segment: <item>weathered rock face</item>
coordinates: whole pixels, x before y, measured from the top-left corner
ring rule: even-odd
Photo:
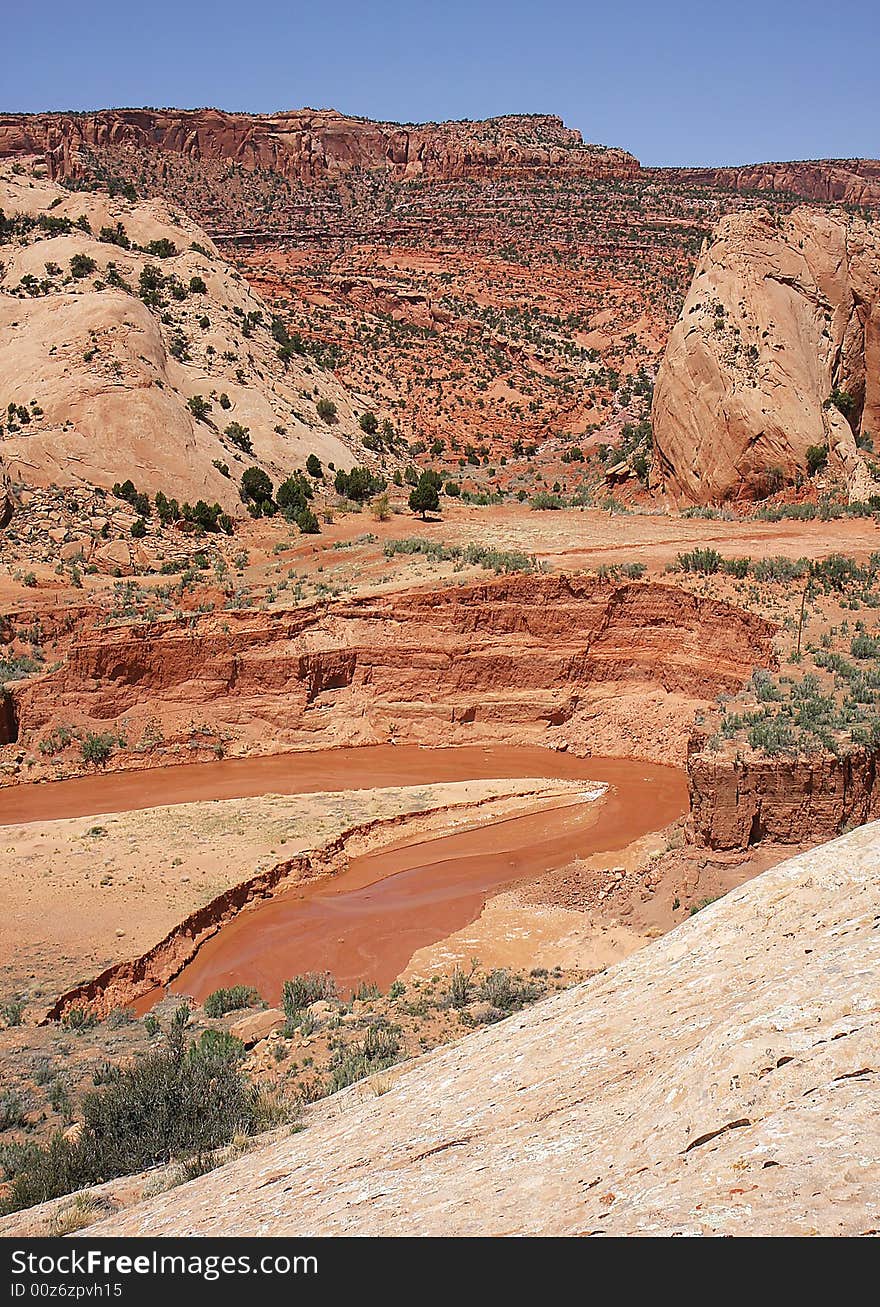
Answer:
[[[650,170],[665,181],[689,187],[710,187],[741,192],[770,191],[793,195],[820,202],[838,202],[868,206],[880,203],[880,161],[873,159],[828,159],[824,160],[765,163],[734,167],[678,168]]]
[[[6,525],[12,517],[14,510],[14,500],[7,468],[0,458],[0,528]]]
[[[59,670],[15,685],[20,742],[35,741],[54,721],[120,722],[131,739],[151,717],[167,726],[176,716],[232,726],[249,720],[267,724],[275,747],[375,742],[392,736],[436,743],[470,739],[531,739],[530,729],[565,728],[557,737],[571,742],[579,731],[589,752],[601,703],[650,689],[675,702],[679,730],[687,730],[688,708],[740,687],[756,665],[772,665],[772,625],[734,606],[697,597],[671,586],[637,583],[618,585],[589,578],[521,575],[470,586],[361,599],[276,612],[224,611],[138,625],[105,626],[75,633]]]
[[[306,182],[342,175],[355,169],[388,171],[399,177],[462,178],[501,171],[568,170],[593,178],[633,176],[639,171],[638,161],[625,151],[584,144],[580,132],[566,128],[559,118],[547,115],[501,117],[480,122],[463,121],[420,125],[385,123],[348,117],[333,110],[302,109],[268,116],[228,113],[213,109],[185,110],[119,109],[80,115],[54,114],[0,116],[0,156],[44,155],[52,179],[80,176],[82,150],[124,145],[146,150],[173,151],[198,160],[230,160],[248,169],[270,169],[291,180]]]
[[[702,741],[693,741],[687,764],[690,795],[689,831],[694,842],[715,849],[741,849],[765,839],[780,843],[831,840],[848,828],[880,817],[880,791],[877,786],[877,754],[863,749],[838,758],[828,753],[796,757],[753,755],[745,757],[702,751]]]
[[[853,497],[862,499],[875,487],[856,446],[855,434],[880,436],[880,239],[863,220],[843,214],[799,208],[781,220],[761,211],[724,218],[701,257],[680,318],[671,335],[658,376],[652,412],[655,446],[652,480],[678,498],[704,503],[734,497],[757,498],[805,474],[808,447],[827,446]],[[835,391],[851,396],[847,419],[829,399]]]
[[[218,503],[233,515],[245,512],[238,491],[242,450],[226,433],[234,421],[250,443],[251,457],[277,482],[312,453],[346,467],[357,461],[340,435],[355,440],[358,429],[347,391],[329,373],[298,355],[281,361],[268,307],[222,257],[201,229],[159,201],[135,203],[90,193],[77,194],[5,168],[0,175],[0,206],[10,223],[0,234],[0,396],[24,410],[24,418],[0,418],[0,527],[10,516],[8,479],[33,486],[90,484],[108,488],[129,478],[151,495],[160,490],[180,501]],[[317,416],[318,398],[333,402],[337,417],[332,429]],[[191,406],[199,396],[210,406],[202,418]],[[154,290],[144,289],[144,274],[159,278]]]
[[[309,1110],[303,1132],[272,1141],[188,1184],[154,1196],[89,1228],[89,1236],[265,1235],[460,1236],[493,1235],[853,1235],[877,1232],[880,1183],[880,1115],[876,1112],[880,1027],[877,999],[880,828],[875,824],[795,858],[754,879],[602,975],[388,1074],[381,1097],[354,1087]],[[4,1236],[42,1228],[39,1208],[0,1221]]]

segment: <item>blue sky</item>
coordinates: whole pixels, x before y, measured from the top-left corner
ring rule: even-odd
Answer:
[[[154,0],[134,6],[121,0],[7,1],[4,14],[0,112],[134,105],[210,106],[261,112],[311,105],[382,119],[417,121],[522,112],[556,112],[588,140],[630,148],[646,164],[724,163],[849,155],[880,156],[880,19],[876,0],[745,0],[651,3],[641,0],[546,0],[539,4],[516,0],[454,0],[432,4],[394,0],[308,0],[212,0]]]

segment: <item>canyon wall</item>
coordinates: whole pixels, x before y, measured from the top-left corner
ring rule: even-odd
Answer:
[[[85,114],[0,115],[0,158],[21,155],[44,155],[51,179],[83,176],[83,152],[123,146],[143,151],[175,152],[195,160],[226,160],[251,170],[270,170],[292,181],[308,183],[361,170],[382,170],[401,178],[455,179],[510,171],[563,170],[594,178],[634,176],[640,163],[626,151],[584,144],[580,132],[566,128],[561,119],[548,115],[513,115],[486,120],[420,124],[383,123],[347,116],[332,110],[302,109],[270,115],[228,113],[214,109],[107,109]]]
[[[880,160],[855,158],[765,163],[735,167],[673,168],[649,170],[668,184],[677,184],[687,188],[707,188],[728,190],[739,193],[770,192],[793,195],[817,202],[850,204],[870,206],[880,204]]]
[[[549,575],[506,577],[478,584],[328,603],[281,611],[220,611],[85,629],[74,636],[58,669],[14,686],[20,745],[33,744],[58,722],[119,729],[133,746],[152,721],[161,724],[167,740],[188,738],[195,724],[226,728],[256,749],[268,743],[275,749],[375,742],[399,737],[432,744],[492,739],[572,745],[579,752],[627,752],[671,761],[675,750],[681,758],[694,707],[741,686],[756,666],[773,664],[772,624],[731,605],[691,595],[672,586]],[[634,734],[629,748],[621,732],[612,748],[600,731],[626,708]],[[647,710],[649,698],[669,710],[668,737]]]
[[[866,444],[880,432],[880,239],[866,221],[841,213],[801,207],[784,217],[761,210],[722,218],[711,243],[703,251],[679,319],[672,332],[657,377],[652,412],[655,454],[651,481],[681,499],[707,504],[729,498],[759,498],[807,475],[809,447],[827,448],[832,469],[845,479],[851,498],[866,498],[878,489],[856,441]]]
[[[880,817],[880,789],[877,785],[878,753],[863,748],[838,757],[826,752],[803,756],[752,754],[745,756],[707,752],[700,738],[691,742],[687,764],[690,799],[689,836],[695,843],[715,849],[743,849],[764,839],[779,843],[816,843],[833,839],[848,829]]]

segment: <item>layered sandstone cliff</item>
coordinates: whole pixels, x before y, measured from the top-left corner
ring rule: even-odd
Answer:
[[[668,183],[678,184],[689,189],[702,187],[723,189],[740,193],[759,192],[774,192],[801,197],[812,201],[872,206],[880,204],[880,160],[853,158],[761,163],[734,167],[677,168],[651,170]]]
[[[270,741],[275,749],[403,738],[435,744],[497,738],[573,744],[584,752],[603,752],[601,726],[632,697],[632,715],[650,721],[652,730],[618,734],[616,752],[669,759],[683,756],[684,737],[696,706],[740,687],[756,666],[773,664],[773,625],[731,604],[698,597],[672,586],[548,575],[506,577],[485,583],[268,611],[222,611],[82,629],[72,634],[56,670],[18,683],[13,688],[19,744],[32,746],[58,722],[117,727],[133,745],[152,722],[161,722],[169,741],[197,720]],[[659,703],[655,719],[645,713],[652,695]],[[663,704],[670,705],[669,722],[662,717]]]
[[[51,178],[73,178],[83,175],[83,153],[121,145],[143,151],[172,151],[196,160],[228,160],[249,169],[269,169],[291,180],[307,183],[360,170],[382,170],[401,178],[419,177],[449,179],[509,172],[561,169],[593,178],[632,176],[638,172],[639,162],[626,151],[584,144],[580,132],[565,127],[561,119],[548,115],[513,115],[486,120],[420,124],[383,123],[347,116],[332,110],[302,109],[270,115],[253,115],[215,110],[110,109],[88,114],[8,115],[0,118],[0,158],[21,155],[44,155]]]
[[[695,843],[717,849],[743,849],[764,839],[783,844],[830,840],[849,828],[880,817],[880,790],[877,785],[877,752],[863,748],[838,756],[825,752],[796,756],[707,751],[697,739],[692,742],[687,763],[690,798],[689,832]]]
[[[703,503],[734,497],[757,498],[807,475],[809,447],[827,448],[832,469],[845,479],[852,498],[866,498],[878,488],[856,442],[866,445],[880,432],[880,239],[866,221],[841,213],[799,208],[784,218],[760,211],[723,218],[699,261],[683,310],[668,343],[656,383],[652,413],[655,447],[652,481],[682,499]]]
[[[874,824],[767,871],[602,975],[385,1076],[381,1094],[356,1086],[307,1111],[302,1132],[267,1143],[188,1184],[147,1199],[90,1227],[89,1236],[262,1235],[858,1235],[876,1232],[880,1223],[880,1121],[876,1109],[880,1030],[877,1000],[880,828]],[[0,1221],[3,1235],[42,1228],[40,1209]]]

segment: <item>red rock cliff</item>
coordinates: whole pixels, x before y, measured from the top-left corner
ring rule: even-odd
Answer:
[[[702,738],[691,742],[687,765],[691,808],[689,828],[693,842],[716,849],[741,849],[765,839],[781,843],[820,842],[833,839],[850,828],[875,819],[880,815],[880,793],[877,786],[877,754],[861,750],[837,758],[829,753],[798,757],[753,755],[736,757],[704,752]]]
[[[766,191],[795,195],[812,201],[870,205],[880,204],[880,159],[826,159],[755,164],[737,167],[675,168],[652,170],[665,181],[680,184],[689,188],[702,187],[723,189],[737,192]]]
[[[657,583],[614,584],[587,577],[520,576],[434,591],[421,591],[271,612],[221,612],[135,625],[129,623],[81,631],[68,647],[66,659],[55,672],[15,685],[20,745],[31,745],[58,721],[118,723],[133,744],[146,720],[160,721],[168,739],[174,722],[198,720],[228,727],[258,721],[278,747],[364,742],[396,736],[430,743],[499,738],[509,741],[566,739],[589,751],[608,752],[596,744],[600,726],[631,695],[635,717],[644,717],[646,695],[673,706],[677,738],[687,730],[694,708],[721,693],[739,688],[755,666],[772,663],[772,625],[740,609]],[[546,737],[547,727],[564,727],[565,736]]]
[[[417,125],[374,122],[326,110],[301,109],[272,115],[235,114],[213,109],[186,110],[110,109],[87,114],[0,115],[0,158],[18,155],[44,155],[52,178],[76,177],[82,173],[82,152],[123,145],[145,150],[173,151],[198,160],[229,160],[249,169],[271,169],[291,180],[310,182],[360,169],[387,171],[401,178],[420,177],[451,179],[484,174],[550,169],[571,172],[592,178],[629,177],[639,173],[639,162],[626,151],[584,144],[580,133],[565,127],[561,119],[548,115],[509,116],[475,122],[465,121]]]

